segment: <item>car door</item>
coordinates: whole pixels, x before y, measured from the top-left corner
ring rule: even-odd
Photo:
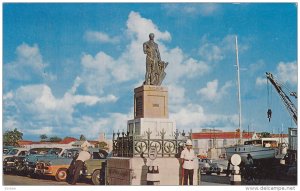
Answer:
[[[95,171],[93,170],[101,169],[103,159],[102,158],[99,152],[92,152],[91,156],[91,160],[90,158],[87,162],[86,160],[87,174],[91,174]]]

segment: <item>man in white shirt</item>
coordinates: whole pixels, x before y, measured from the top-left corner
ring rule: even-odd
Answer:
[[[76,184],[80,174],[80,170],[84,169],[83,168],[84,162],[90,159],[91,155],[88,151],[88,149],[87,145],[85,145],[82,147],[82,151],[79,154],[76,160],[74,170],[73,179],[71,183],[73,185],[75,185]]]
[[[189,180],[189,185],[193,185],[193,181],[194,167],[195,154],[193,149],[192,148],[192,142],[191,140],[187,140],[186,144],[186,148],[181,152],[181,158],[180,156],[183,166],[184,172],[183,176],[184,178],[183,185],[188,185],[188,178]]]

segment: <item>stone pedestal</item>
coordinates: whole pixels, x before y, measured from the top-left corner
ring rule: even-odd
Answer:
[[[166,134],[165,133],[165,138],[174,138],[174,135],[173,135],[176,130],[176,124],[174,120],[159,118],[136,118],[138,119],[128,120],[127,126],[128,124],[128,131],[135,134],[135,135],[139,135],[145,137],[147,136],[146,132],[151,130],[151,138],[161,138],[160,132],[164,131]]]
[[[134,119],[128,121],[127,126],[127,131],[128,131],[138,136],[146,136],[146,131],[151,131],[151,138],[159,138],[162,131],[166,132],[165,135],[166,138],[172,138],[174,133],[176,129],[176,125],[175,121],[168,118],[168,91],[166,87],[148,85],[144,85],[134,89]]]
[[[107,184],[112,185],[147,185],[147,178],[148,166],[158,166],[159,168],[160,185],[182,185],[182,170],[179,161],[179,159],[175,158],[158,158],[153,161],[149,159],[145,158],[130,158],[116,157],[112,157],[107,160],[107,172],[106,170],[107,176]],[[198,161],[195,159],[194,179],[193,181],[194,185],[197,185],[199,181],[197,180],[200,178],[197,172],[198,166]]]
[[[134,89],[134,117],[135,119],[140,118],[168,118],[168,92],[167,88],[159,86],[144,85],[142,86]]]

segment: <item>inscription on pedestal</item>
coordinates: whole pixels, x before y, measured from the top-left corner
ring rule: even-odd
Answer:
[[[137,97],[136,98],[136,116],[144,115],[143,114],[143,97],[141,96]]]

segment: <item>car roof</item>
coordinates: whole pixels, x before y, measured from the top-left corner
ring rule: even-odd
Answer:
[[[17,149],[22,151],[26,150],[24,151],[29,151],[27,150],[29,149],[20,147],[16,147],[11,149]]]

